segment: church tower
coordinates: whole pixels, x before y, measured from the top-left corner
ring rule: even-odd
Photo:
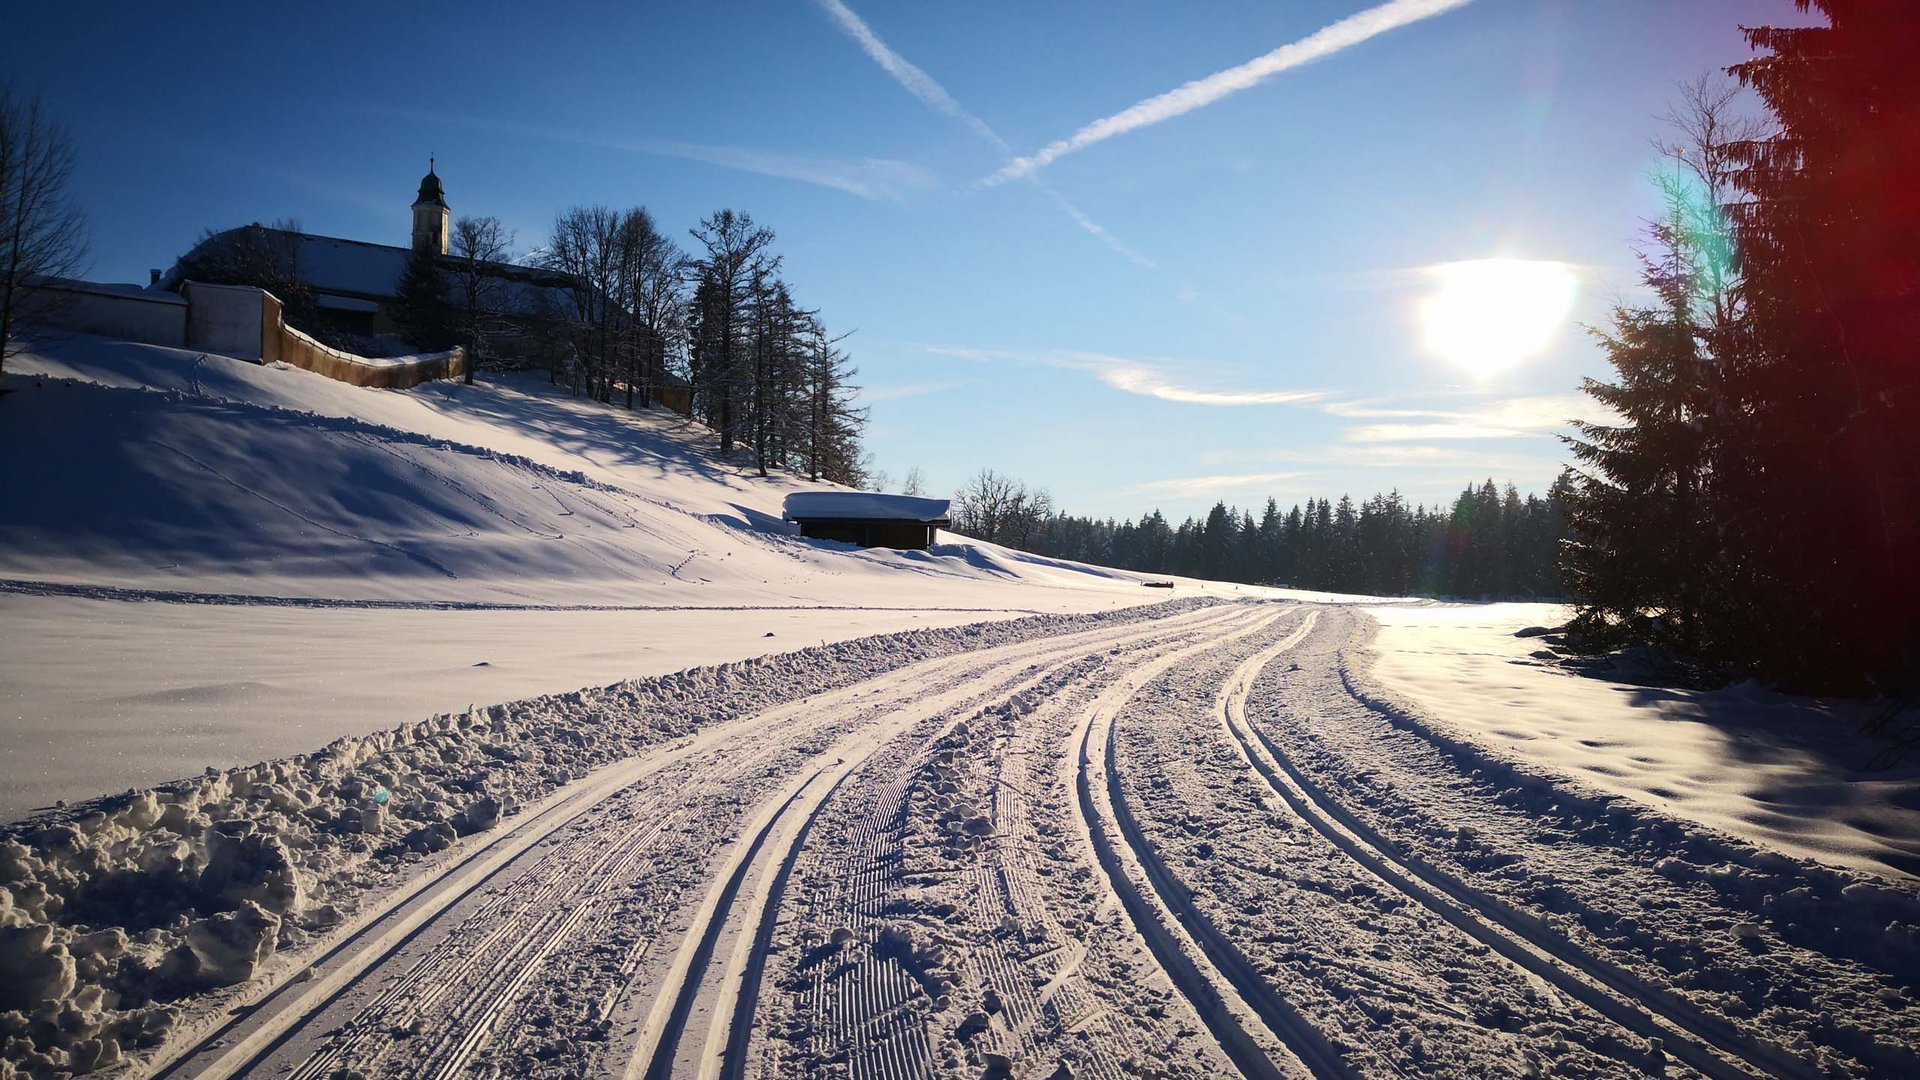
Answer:
[[[415,250],[424,249],[443,255],[448,252],[449,220],[450,211],[445,201],[441,183],[434,171],[434,164],[431,156],[429,173],[421,180],[417,198],[413,205],[412,246]]]

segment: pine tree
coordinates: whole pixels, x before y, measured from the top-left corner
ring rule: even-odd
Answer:
[[[450,348],[456,343],[457,331],[449,286],[437,267],[435,253],[424,247],[413,251],[396,285],[392,316],[401,334],[414,348],[424,351],[437,351]]]
[[[1850,690],[1914,679],[1920,664],[1920,344],[1920,91],[1920,23],[1909,4],[1872,0],[1796,0],[1798,8],[1825,14],[1829,26],[1748,29],[1745,36],[1760,55],[1729,70],[1762,99],[1780,125],[1777,134],[1736,145],[1737,184],[1750,198],[1732,208],[1753,330],[1734,343],[1729,396],[1744,412],[1725,482],[1730,506],[1726,541],[1749,570],[1734,586],[1748,598],[1752,659],[1758,667],[1801,688]]]
[[[1570,443],[1581,470],[1561,486],[1572,536],[1563,561],[1567,581],[1581,600],[1573,627],[1574,642],[1596,650],[1638,642],[1669,648],[1728,669],[1749,666],[1750,589],[1739,584],[1744,561],[1729,553],[1726,475],[1740,463],[1735,445],[1745,412],[1728,387],[1746,317],[1726,212],[1731,197],[1732,147],[1760,132],[1758,122],[1732,113],[1736,92],[1705,80],[1682,87],[1682,104],[1668,118],[1681,137],[1678,143],[1658,143],[1670,166],[1657,174],[1666,213],[1648,225],[1648,247],[1639,253],[1643,283],[1656,299],[1649,305],[1616,307],[1610,329],[1594,332],[1616,372],[1615,381],[1585,380],[1582,388],[1620,417],[1616,423],[1578,423]]]
[[[1699,578],[1706,515],[1700,488],[1706,466],[1701,426],[1697,338],[1686,300],[1686,277],[1648,263],[1642,278],[1666,302],[1661,307],[1615,309],[1613,330],[1594,332],[1617,375],[1617,382],[1585,379],[1582,389],[1620,415],[1619,423],[1576,422],[1578,435],[1567,440],[1586,471],[1579,477],[1570,519],[1575,537],[1564,555],[1569,582],[1582,599],[1574,626],[1576,639],[1591,648],[1609,648],[1637,640],[1697,653],[1702,645],[1699,606],[1688,585]]]

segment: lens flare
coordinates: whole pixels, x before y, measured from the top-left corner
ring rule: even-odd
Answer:
[[[1578,293],[1578,278],[1570,265],[1549,260],[1485,259],[1442,264],[1429,268],[1437,286],[1420,306],[1425,346],[1433,353],[1484,378],[1506,371],[1546,350],[1569,317]]]

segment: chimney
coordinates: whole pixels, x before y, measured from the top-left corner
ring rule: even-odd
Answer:
[[[159,284],[162,274],[161,270],[154,268],[150,268],[150,285],[155,285]]]

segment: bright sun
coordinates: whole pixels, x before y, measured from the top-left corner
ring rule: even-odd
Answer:
[[[1429,268],[1437,288],[1420,306],[1425,344],[1432,352],[1485,378],[1508,369],[1542,352],[1571,313],[1579,284],[1572,268],[1561,262],[1508,259],[1486,259],[1442,264]]]

